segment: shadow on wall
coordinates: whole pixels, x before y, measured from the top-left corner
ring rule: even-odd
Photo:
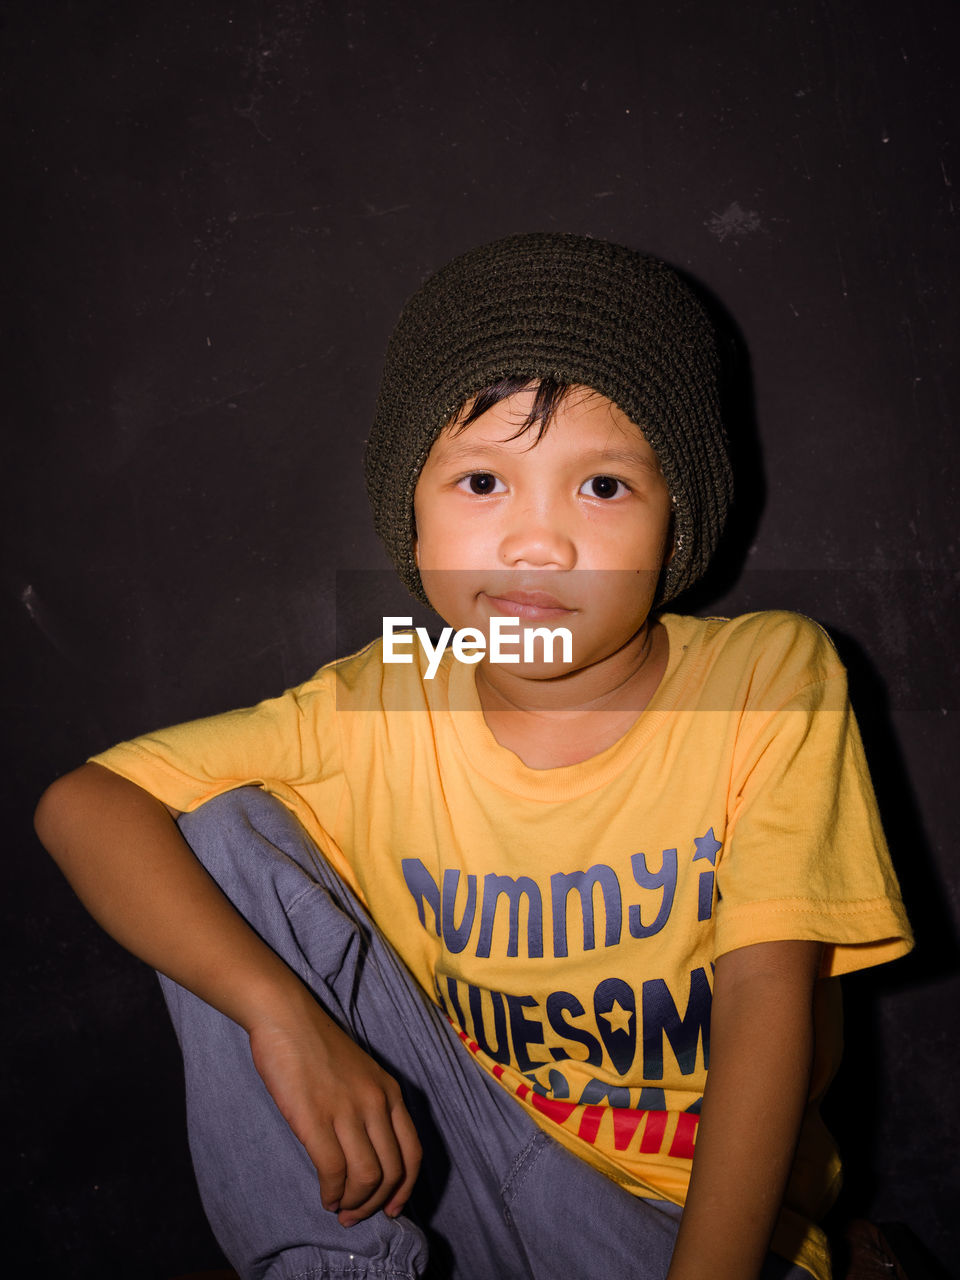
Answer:
[[[916,1129],[904,1124],[895,1128],[895,1154],[901,1169],[925,1168],[924,1152],[930,1148],[932,1111],[922,1101],[954,1094],[955,1066],[930,1052],[936,1041],[936,1026],[920,1048],[884,1032],[882,1013],[908,1001],[913,1010],[923,998],[937,1006],[935,985],[960,971],[960,943],[947,904],[948,900],[894,726],[887,687],[858,641],[831,627],[831,636],[848,671],[852,705],[856,710],[887,839],[917,942],[914,952],[893,964],[848,975],[844,979],[845,1056],[827,1097],[824,1114],[845,1158],[844,1187],[828,1224],[835,1225],[866,1215],[878,1192],[877,1170],[890,1164],[890,1153],[879,1151],[880,1138],[891,1109],[888,1088],[913,1089],[920,1095],[897,1108],[909,1115],[916,1108],[921,1121]],[[951,1275],[904,1223],[885,1224],[883,1230],[908,1280],[950,1280]],[[842,1237],[835,1240],[839,1276],[849,1247]],[[918,1198],[929,1196],[930,1186],[918,1188]],[[915,1077],[918,1064],[925,1074],[922,1083]]]

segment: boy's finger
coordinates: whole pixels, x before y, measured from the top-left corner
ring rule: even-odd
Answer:
[[[333,1129],[324,1131],[312,1141],[308,1150],[308,1154],[317,1172],[323,1207],[329,1211],[335,1212],[339,1209],[347,1176],[347,1162],[340,1144]]]
[[[382,1176],[380,1185],[376,1193],[377,1207],[381,1207],[396,1190],[404,1178],[405,1168],[403,1154],[392,1124],[390,1114],[385,1114],[368,1124],[368,1136],[376,1151],[380,1163]]]
[[[365,1217],[377,1207],[379,1202],[374,1203],[373,1208],[367,1209],[368,1202],[374,1201],[383,1180],[383,1172],[379,1156],[363,1124],[352,1120],[348,1123],[338,1124],[336,1132],[346,1161],[346,1177],[340,1201],[341,1222],[346,1217]]]
[[[422,1148],[414,1124],[402,1101],[390,1112],[393,1128],[400,1150],[404,1172],[401,1184],[390,1197],[384,1211],[391,1217],[396,1216],[401,1212],[413,1189],[419,1170],[422,1154]]]
[[[342,1224],[348,1226],[377,1212],[394,1192],[403,1179],[404,1169],[402,1154],[388,1116],[368,1120],[367,1137],[378,1163],[379,1175],[376,1185],[371,1188],[368,1184],[362,1164],[358,1169],[358,1180],[354,1183],[352,1162],[348,1161],[348,1185],[341,1203],[340,1220]],[[351,1197],[355,1186],[358,1199]]]

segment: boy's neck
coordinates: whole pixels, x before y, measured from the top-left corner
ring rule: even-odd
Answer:
[[[660,622],[652,622],[622,650],[591,667],[559,679],[538,681],[509,676],[502,667],[490,667],[485,662],[477,669],[476,684],[484,719],[498,743],[518,756],[531,769],[550,769],[584,762],[607,749],[625,735],[648,704],[664,676],[669,654],[667,631]]]

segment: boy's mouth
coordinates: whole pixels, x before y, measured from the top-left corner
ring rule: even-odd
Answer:
[[[494,613],[514,616],[535,621],[567,617],[577,611],[548,593],[539,591],[511,590],[495,594],[485,592],[481,594]]]

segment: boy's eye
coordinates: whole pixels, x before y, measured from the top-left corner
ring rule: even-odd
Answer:
[[[472,493],[482,496],[494,493],[500,483],[494,474],[483,472],[476,472],[464,477],[459,483],[461,487],[467,487]]]
[[[616,497],[627,491],[625,485],[616,478],[605,475],[597,475],[584,482],[580,491],[588,496],[605,499]]]

